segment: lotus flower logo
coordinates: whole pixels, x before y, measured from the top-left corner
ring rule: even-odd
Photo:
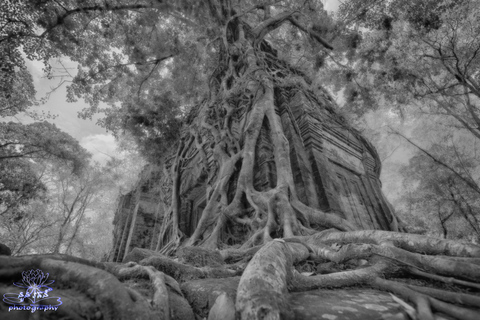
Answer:
[[[48,272],[45,276],[42,270],[38,269],[36,270],[32,269],[32,270],[22,272],[23,282],[17,282],[13,284],[18,287],[27,289],[25,295],[23,295],[23,290],[20,294],[18,298],[26,298],[30,300],[34,305],[37,301],[37,299],[48,298],[48,292],[53,290],[46,285],[53,284],[54,280],[47,281],[49,276]],[[44,292],[41,288],[45,288]]]
[[[55,280],[48,280],[49,276],[49,273],[44,274],[42,270],[38,269],[32,269],[27,271],[22,271],[22,281],[13,283],[14,286],[25,289],[26,290],[19,293],[8,293],[4,294],[3,301],[8,304],[13,305],[16,307],[25,307],[22,309],[14,309],[17,310],[30,310],[45,309],[44,306],[53,307],[57,307],[62,304],[61,298],[48,295],[53,289],[49,285],[53,284]],[[24,308],[29,305],[28,309]]]

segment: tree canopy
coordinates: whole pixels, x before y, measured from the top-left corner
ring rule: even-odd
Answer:
[[[409,106],[455,118],[460,126],[477,136],[478,101],[479,97],[478,76],[480,44],[478,40],[478,1],[427,1],[349,1],[340,7],[339,15],[347,19],[353,16],[352,23],[356,38],[344,52],[336,52],[332,72],[340,85],[337,90],[346,84],[345,97],[351,107],[361,113],[381,105],[387,105],[398,112],[407,112]]]
[[[248,1],[210,1],[195,3],[184,1],[25,1],[4,1],[2,8],[4,22],[0,39],[9,68],[19,71],[8,75],[10,83],[17,82],[25,86],[31,86],[31,78],[21,78],[20,72],[26,72],[22,52],[29,58],[43,60],[48,74],[53,75],[49,62],[52,57],[65,56],[78,63],[78,72],[71,80],[68,90],[68,97],[72,101],[81,97],[91,105],[82,113],[83,117],[91,117],[94,112],[105,112],[105,117],[101,122],[104,126],[115,133],[124,130],[131,130],[143,145],[152,141],[159,145],[166,144],[179,130],[179,121],[193,105],[205,99],[209,88],[216,86],[213,75],[221,73],[227,62],[222,56],[227,50],[241,50],[228,40],[239,18],[252,25],[250,31],[259,40],[267,36],[271,44],[277,44],[284,58],[294,57],[297,65],[302,65],[306,71],[311,63],[303,55],[314,55],[319,43],[310,39],[322,40],[322,27],[328,19],[320,1],[310,1],[306,4],[299,4],[294,1],[285,1],[266,5]],[[34,103],[34,96],[28,96],[28,103]],[[100,102],[108,103],[108,108],[101,108]]]

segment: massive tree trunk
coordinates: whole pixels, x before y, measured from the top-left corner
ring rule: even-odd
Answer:
[[[136,208],[134,215],[122,205],[117,213],[113,260],[124,264],[91,262],[64,256],[1,259],[1,271],[17,277],[23,268],[43,268],[67,286],[82,282],[77,288],[83,298],[58,310],[84,318],[163,318],[177,317],[185,300],[177,282],[188,283],[193,279],[241,277],[234,286],[235,294],[222,293],[209,307],[211,319],[290,319],[295,317],[287,298],[289,292],[360,285],[392,292],[415,305],[419,319],[435,319],[432,310],[460,319],[478,319],[479,298],[471,294],[454,294],[448,291],[410,285],[408,279],[420,277],[478,290],[480,286],[480,246],[401,233],[393,212],[381,193],[378,179],[380,164],[374,148],[336,113],[333,101],[322,88],[314,87],[308,77],[279,59],[275,51],[264,38],[268,33],[287,21],[329,47],[316,33],[300,24],[290,11],[265,20],[256,27],[252,27],[238,15],[219,18],[225,30],[220,51],[219,65],[210,80],[210,96],[191,111],[177,146],[161,160],[160,176],[156,183],[158,197],[151,207],[158,216],[148,216],[147,209],[126,200],[126,206]],[[328,274],[301,272],[320,269],[328,264]],[[90,309],[93,300],[103,306]],[[181,252],[181,262],[172,259]],[[184,319],[194,318],[190,311]],[[153,252],[142,248],[157,248]],[[71,260],[61,264],[58,260]],[[126,282],[124,287],[117,279]]]

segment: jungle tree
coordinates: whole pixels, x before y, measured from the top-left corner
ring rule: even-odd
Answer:
[[[291,90],[299,90],[316,101],[325,92],[313,79],[314,69],[322,67],[325,56],[336,49],[325,40],[331,31],[339,38],[352,36],[349,31],[331,28],[332,21],[324,11],[319,1],[279,1],[258,3],[254,1],[163,1],[159,0],[119,1],[44,1],[4,2],[6,19],[2,23],[1,45],[15,58],[23,47],[28,52],[45,57],[65,55],[78,63],[79,69],[69,88],[69,99],[84,98],[92,106],[82,113],[86,118],[101,110],[107,115],[102,122],[111,131],[132,130],[140,143],[154,147],[148,154],[155,161],[180,136],[174,150],[174,158],[168,167],[172,174],[171,203],[163,229],[167,235],[162,252],[172,253],[184,239],[178,228],[179,208],[178,188],[182,166],[187,159],[186,146],[193,144],[202,152],[205,143],[214,155],[217,171],[209,183],[208,201],[196,230],[186,241],[186,245],[216,248],[219,244],[219,233],[225,222],[225,217],[243,218],[246,206],[252,208],[258,223],[244,219],[251,229],[251,238],[259,241],[245,241],[257,247],[229,250],[225,255],[246,257],[256,252],[244,269],[237,292],[236,313],[243,319],[276,319],[293,317],[283,297],[288,289],[305,290],[322,287],[341,287],[360,283],[392,291],[415,304],[421,319],[433,319],[431,308],[464,319],[474,319],[479,314],[467,308],[478,303],[478,298],[470,295],[462,296],[462,302],[468,307],[457,307],[436,299],[452,300],[452,293],[411,287],[384,278],[401,274],[413,274],[448,281],[446,277],[461,278],[455,282],[478,288],[480,247],[473,245],[394,232],[363,230],[337,215],[304,205],[298,198],[289,157],[289,143],[276,111],[279,96]],[[162,300],[166,279],[150,266],[114,266],[83,261],[87,265],[107,269],[122,279],[144,273],[154,282],[156,310],[145,308],[146,301],[122,287],[108,274],[98,273],[89,277],[78,272],[69,274],[72,264],[59,264],[54,256],[35,263],[44,268],[52,268],[74,281],[84,281],[92,286],[88,292],[101,301],[111,301],[101,311],[113,317],[151,316],[168,312],[168,301]],[[277,175],[274,187],[258,192],[253,186],[255,148],[263,123],[268,123]],[[368,260],[367,266],[325,275],[308,277],[292,271],[292,263],[304,260],[311,256],[336,262],[362,258]],[[240,140],[230,130],[231,119],[247,109],[250,115]],[[227,189],[235,172],[234,198],[228,200]],[[314,224],[335,229],[320,233],[312,228]],[[218,301],[225,308],[232,308],[231,302],[226,299]],[[142,261],[161,267],[161,263],[153,263],[155,256]],[[12,264],[32,263],[27,259],[13,260]],[[277,239],[272,240],[272,226],[277,228]],[[180,120],[187,124],[180,134]],[[332,242],[344,245],[331,247]],[[100,102],[109,104],[106,109]]]
[[[402,168],[405,179],[404,183],[405,189],[409,191],[404,202],[410,207],[414,208],[412,212],[425,212],[428,213],[421,218],[437,216],[439,228],[444,237],[478,237],[478,218],[476,214],[476,192],[449,169],[438,165],[431,158],[425,159],[426,155],[420,151],[410,159],[409,165]],[[466,175],[470,172],[474,172],[477,164],[474,157],[468,157],[463,154],[456,170]],[[456,146],[434,145],[430,148],[429,153],[441,154],[445,158],[452,154],[457,155],[461,153],[461,149]],[[450,159],[440,159],[441,162],[456,163]],[[456,149],[449,152],[450,147]],[[439,152],[439,149],[447,149]],[[471,232],[465,232],[470,228]]]
[[[426,122],[432,122],[446,134],[451,131],[456,135],[467,134],[478,140],[479,89],[478,76],[480,46],[478,40],[478,2],[449,0],[441,1],[351,1],[343,3],[340,7],[339,14],[342,20],[350,22],[351,40],[344,48],[333,53],[325,76],[333,79],[331,88],[337,91],[342,90],[346,105],[352,114],[362,114],[379,108],[397,114],[400,119],[415,119],[420,123],[418,127],[424,127]],[[460,171],[456,169],[455,174],[468,181],[468,186],[478,193],[478,183],[473,179],[468,178]],[[422,146],[421,136],[405,141],[417,148]],[[454,161],[446,162],[436,161],[439,166],[455,167]],[[440,159],[442,154],[430,153],[432,157]],[[468,159],[457,159],[458,164]],[[455,159],[456,154],[452,153],[450,158]]]

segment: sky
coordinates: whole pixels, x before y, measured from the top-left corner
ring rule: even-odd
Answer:
[[[328,11],[336,11],[338,8],[339,4],[340,4],[338,0],[322,0],[322,1],[324,4],[324,8]]]

